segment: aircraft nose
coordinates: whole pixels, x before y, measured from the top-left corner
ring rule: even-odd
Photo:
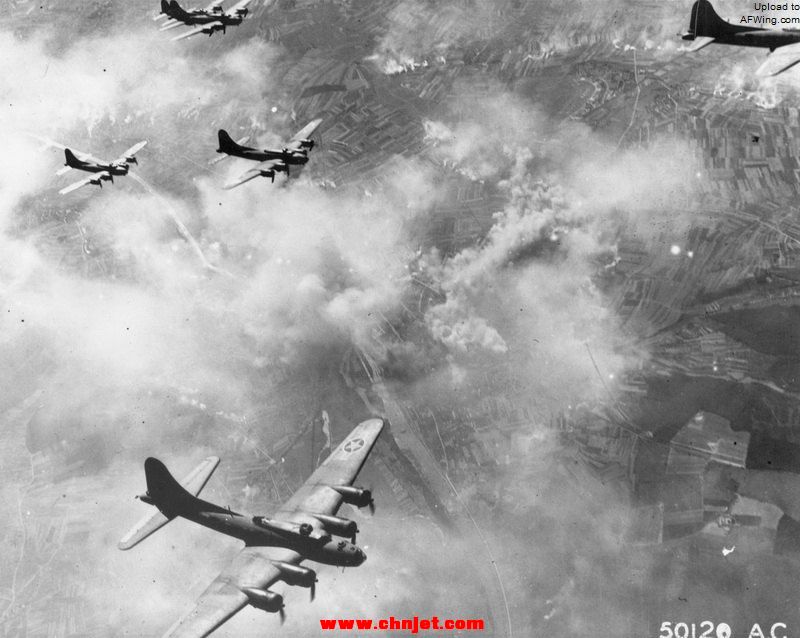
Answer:
[[[358,552],[358,556],[360,563],[361,563],[365,562],[367,557],[363,550],[359,549]]]

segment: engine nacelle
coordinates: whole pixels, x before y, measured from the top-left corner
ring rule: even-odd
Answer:
[[[322,514],[312,514],[312,516],[321,522],[325,530],[331,534],[343,537],[353,538],[359,531],[355,521],[341,517]]]
[[[125,162],[128,163],[137,164],[138,166],[138,161],[135,156],[126,156],[125,158]]]
[[[301,149],[308,150],[312,150],[315,144],[314,140],[308,139],[304,139],[299,141],[299,145]]]
[[[282,579],[288,584],[294,586],[298,586],[308,588],[312,588],[317,581],[317,576],[315,571],[311,569],[277,560],[273,560],[272,563],[280,570]]]
[[[351,486],[330,486],[342,496],[344,502],[359,507],[364,507],[372,504],[373,502],[371,491],[367,489]]]
[[[226,24],[215,24],[202,29],[202,33],[204,33],[210,36],[214,34],[217,31],[221,31],[226,34]]]
[[[245,587],[241,590],[247,595],[249,604],[259,609],[272,613],[280,612],[284,606],[282,596],[268,590],[263,590],[255,588]]]
[[[239,17],[243,18],[247,16],[249,12],[249,9],[245,7],[245,8],[238,9],[237,8],[236,13]]]

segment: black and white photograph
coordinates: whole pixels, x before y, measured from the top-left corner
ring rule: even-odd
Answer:
[[[360,636],[468,638],[800,638],[800,1],[724,0],[213,0],[3,0],[0,15],[0,638],[222,638]]]

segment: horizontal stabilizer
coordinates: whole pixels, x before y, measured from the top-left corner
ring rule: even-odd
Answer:
[[[118,544],[118,548],[122,550],[130,549],[172,520],[161,512],[157,510],[147,514],[124,536]],[[205,459],[186,476],[181,483],[182,487],[196,497],[209,480],[220,461],[219,457],[211,456]]]
[[[712,37],[696,37],[690,46],[684,48],[683,50],[690,52],[695,52],[700,50],[711,44],[716,40]]]
[[[118,546],[119,550],[126,550],[130,549],[159,529],[171,520],[157,510],[149,513],[144,517],[119,541]]]
[[[219,457],[213,456],[209,456],[202,461],[197,467],[184,478],[181,484],[184,488],[194,496],[196,496],[201,492],[220,462]]]

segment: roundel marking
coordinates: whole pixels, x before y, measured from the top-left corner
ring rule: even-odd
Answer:
[[[343,450],[349,453],[355,452],[361,449],[365,444],[364,440],[361,438],[356,438],[347,442],[344,447]]]

